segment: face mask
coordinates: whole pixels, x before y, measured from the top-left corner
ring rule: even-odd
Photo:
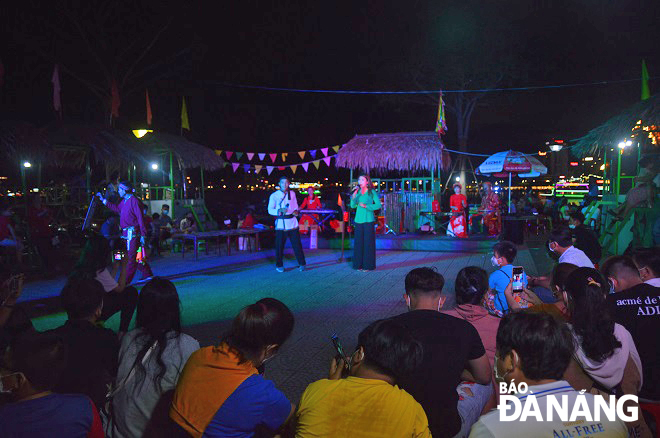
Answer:
[[[553,253],[554,253],[554,251],[551,246],[551,243],[549,243],[548,246],[549,251]]]
[[[499,267],[499,264],[496,257],[494,256],[491,257],[491,262],[494,267]]]
[[[575,229],[577,227],[573,224],[569,224],[569,228],[571,229]]]
[[[460,194],[460,188],[459,190],[458,188],[454,190],[456,194]]]
[[[613,281],[608,279],[609,289],[609,294],[613,294],[617,291],[615,291],[615,287]]]
[[[494,363],[494,376],[496,383],[506,382],[505,381],[505,377],[512,371],[508,371],[502,375],[501,376],[499,375],[498,366],[499,357],[495,354]]]

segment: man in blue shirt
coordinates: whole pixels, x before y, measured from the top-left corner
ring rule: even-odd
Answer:
[[[509,309],[504,291],[511,281],[513,270],[513,262],[517,254],[517,249],[514,243],[507,241],[501,241],[494,245],[493,250],[493,255],[490,262],[497,268],[489,277],[489,289],[495,293],[494,301],[494,305],[497,310],[503,314],[507,313]],[[527,286],[527,277],[523,272],[523,286]]]

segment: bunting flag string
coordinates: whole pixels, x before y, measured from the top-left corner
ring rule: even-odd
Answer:
[[[324,163],[330,168],[332,160],[335,156],[333,155],[317,160],[288,165],[266,166],[257,164],[251,165],[247,163],[225,162],[225,166],[230,166],[235,173],[239,169],[243,169],[246,173],[253,169],[256,174],[260,173],[265,168],[269,176],[275,168],[279,171],[283,171],[288,168],[294,175],[301,166],[305,172],[308,172],[310,163],[318,170],[322,161]]]
[[[223,151],[228,161],[235,157],[235,161],[239,161],[245,154],[248,161],[252,161],[256,154],[260,162],[263,162],[267,156],[272,164],[277,164],[278,156],[282,162],[286,162],[291,152],[269,152],[265,153],[245,152],[233,151],[216,149],[215,151],[217,155],[222,155]],[[304,160],[307,153],[309,153],[312,159],[315,160],[318,152],[320,150],[324,157],[330,156],[330,150],[337,154],[341,148],[341,145],[334,145],[336,146],[298,151],[297,153],[301,160]]]

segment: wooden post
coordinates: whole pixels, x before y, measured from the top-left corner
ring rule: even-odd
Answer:
[[[200,195],[202,200],[204,199],[204,189],[205,191],[204,182],[204,171],[203,166],[200,166],[200,171],[201,187],[201,191]]]

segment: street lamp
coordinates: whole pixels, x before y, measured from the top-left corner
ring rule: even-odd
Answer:
[[[23,167],[28,168],[32,167],[32,165],[29,161],[25,161],[23,164]]]
[[[144,137],[147,133],[150,133],[154,131],[150,129],[135,129],[137,130],[132,130],[132,132],[136,138],[140,138]]]
[[[633,145],[631,140],[626,140],[628,141],[623,141],[618,144],[618,148],[622,150],[626,147]]]
[[[562,150],[563,146],[559,144],[551,144],[549,147],[549,149],[553,152],[558,152]]]
[[[158,170],[159,167],[157,163],[152,163],[151,165],[151,169],[155,171]]]

